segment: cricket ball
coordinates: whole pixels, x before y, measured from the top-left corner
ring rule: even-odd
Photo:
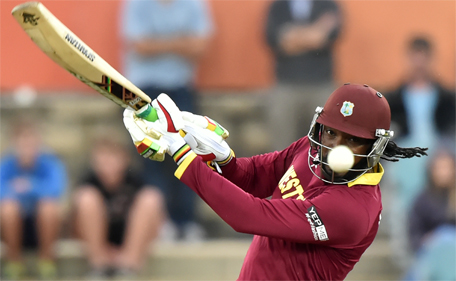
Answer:
[[[346,146],[344,145],[340,145],[333,148],[329,151],[327,159],[329,167],[330,167],[334,172],[339,173],[347,172],[353,166],[354,162],[354,156],[353,152]]]

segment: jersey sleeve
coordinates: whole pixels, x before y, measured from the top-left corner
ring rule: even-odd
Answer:
[[[380,213],[381,211],[381,199],[359,190],[357,191],[349,190],[349,187],[344,186],[343,188],[334,188],[324,192],[316,197],[305,201],[307,211],[306,215],[311,229],[314,235],[314,240],[317,242],[327,243],[329,245],[336,245],[340,248],[350,248],[356,245],[368,235],[372,227],[378,227]],[[377,188],[373,186],[364,186],[360,188]]]
[[[305,139],[301,139],[291,145],[283,151],[264,154],[246,158],[235,158],[227,165],[222,168],[222,175],[243,190],[259,198],[265,198],[271,196],[279,181],[292,162],[294,153],[297,149],[301,149]]]
[[[227,223],[236,231],[246,233],[271,237],[302,243],[322,243],[339,246],[353,244],[361,239],[367,232],[366,223],[367,217],[363,210],[354,210],[354,202],[347,196],[336,198],[340,194],[324,193],[313,200],[277,199],[268,200],[256,197],[244,191],[234,184],[213,171],[199,159],[187,158],[176,172],[176,176],[193,190]],[[317,212],[318,218],[325,224],[317,226],[325,226],[326,238],[321,233],[320,237],[316,231],[317,218],[313,211]]]

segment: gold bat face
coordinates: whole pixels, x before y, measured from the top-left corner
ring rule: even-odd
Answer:
[[[19,24],[29,36],[44,53],[55,62],[72,74],[78,79],[98,92],[124,108],[130,107],[136,110],[141,110],[151,102],[151,99],[98,55],[64,25],[43,5],[38,2],[27,2],[17,6],[12,10],[12,14]]]

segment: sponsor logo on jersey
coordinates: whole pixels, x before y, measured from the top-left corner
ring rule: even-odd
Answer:
[[[351,116],[353,113],[353,109],[355,105],[351,102],[347,101],[344,101],[342,106],[340,110],[340,111],[344,117]]]
[[[305,214],[310,225],[315,241],[318,241],[319,239],[316,231],[315,226],[311,219],[309,214],[307,213]]]
[[[66,40],[78,50],[88,59],[93,62],[95,58],[95,56],[94,54],[90,52],[89,48],[85,46],[71,35],[70,34],[66,34],[65,39]]]
[[[281,192],[282,196],[283,199],[290,198],[301,200],[305,200],[305,198],[303,194],[304,193],[304,189],[301,184],[293,165],[290,166],[290,167],[285,174],[284,174],[279,182],[278,186]]]
[[[315,240],[325,241],[330,239],[329,238],[326,229],[314,206],[311,206],[306,214],[306,216],[311,226],[311,229],[313,233]]]

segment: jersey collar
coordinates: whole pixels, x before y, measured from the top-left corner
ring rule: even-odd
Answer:
[[[378,165],[374,167],[374,172],[372,173],[366,173],[357,179],[351,182],[347,183],[348,187],[351,187],[355,185],[375,185],[379,184],[381,179],[382,179],[384,173],[384,169],[380,163]]]

